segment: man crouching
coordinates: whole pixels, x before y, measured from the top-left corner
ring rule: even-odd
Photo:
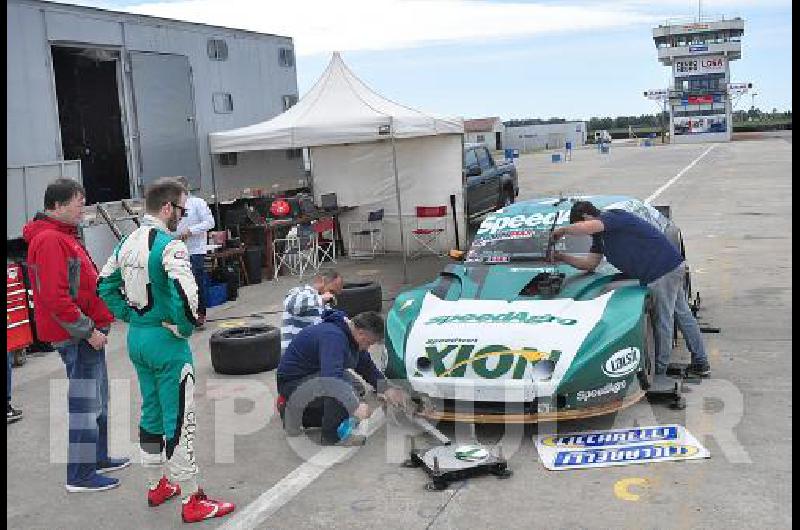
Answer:
[[[286,349],[277,370],[277,386],[279,394],[279,409],[287,434],[298,435],[303,427],[321,427],[323,445],[363,446],[366,439],[363,435],[340,436],[340,427],[353,418],[358,422],[370,416],[370,407],[358,398],[348,369],[354,370],[391,403],[400,404],[407,399],[407,394],[399,388],[388,388],[385,376],[374,364],[368,352],[369,347],[382,341],[384,334],[384,320],[377,312],[363,312],[348,320],[344,312],[326,309],[319,324],[305,328],[297,334]]]

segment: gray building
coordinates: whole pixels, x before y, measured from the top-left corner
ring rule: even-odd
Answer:
[[[732,130],[731,84],[730,62],[741,58],[741,41],[744,31],[744,21],[739,17],[731,19],[699,19],[688,21],[669,21],[653,29],[653,38],[661,64],[672,68],[672,82],[668,91],[671,141],[675,143],[690,143],[716,141],[730,141]]]
[[[523,126],[506,126],[503,143],[505,148],[517,149],[521,152],[528,152],[543,149],[564,149],[569,141],[573,148],[584,145],[587,139],[587,123],[579,121],[571,122],[551,124],[539,124]]]
[[[257,123],[278,115],[299,99],[292,38],[179,21],[34,0],[7,0],[7,166],[9,238],[17,237],[22,223],[41,207],[43,184],[61,174],[83,179],[88,204],[141,197],[144,185],[164,175],[187,175],[199,195],[215,200],[233,199],[250,186],[266,189],[299,187],[305,177],[301,152],[279,151],[247,156],[215,156],[213,169],[207,141],[208,133]]]

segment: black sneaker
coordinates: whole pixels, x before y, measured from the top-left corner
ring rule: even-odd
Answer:
[[[7,424],[10,424],[20,420],[23,418],[23,412],[20,410],[15,408],[8,404],[7,409]]]
[[[710,377],[710,366],[708,362],[701,363],[692,363],[686,367],[686,375],[690,376],[694,376],[704,378]]]

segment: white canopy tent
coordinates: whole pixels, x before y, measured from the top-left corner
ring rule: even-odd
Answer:
[[[462,173],[463,141],[463,120],[459,118],[444,118],[433,116],[388,100],[371,90],[347,68],[338,53],[334,53],[326,70],[310,91],[286,112],[270,120],[242,128],[209,134],[211,154],[308,147],[312,164],[312,186],[315,199],[326,193],[337,193],[338,204],[358,207],[355,211],[342,215],[341,226],[346,229],[347,222],[364,218],[368,212],[381,208],[385,211],[384,239],[388,251],[403,251],[405,276],[405,258],[408,247],[406,234],[414,224],[414,207],[446,205],[448,209],[447,242],[455,244],[450,197],[455,196],[455,209],[459,235],[465,236]]]

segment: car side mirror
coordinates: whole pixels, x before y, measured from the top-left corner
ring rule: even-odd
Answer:
[[[475,165],[477,166],[471,166],[467,168],[467,172],[466,173],[467,177],[480,176],[482,172],[480,166]]]
[[[452,260],[457,261],[464,261],[464,251],[453,249],[449,251],[449,256]]]

